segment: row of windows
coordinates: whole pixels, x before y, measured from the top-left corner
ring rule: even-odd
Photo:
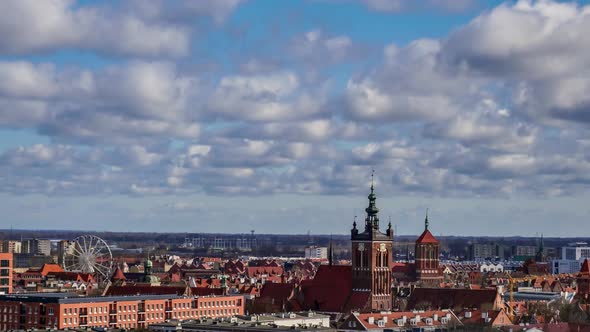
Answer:
[[[91,314],[96,314],[107,313],[107,308],[106,306],[103,306],[99,307],[89,307],[86,313]],[[70,315],[74,314],[74,315],[78,314],[78,308],[64,308],[64,315]],[[82,310],[80,310],[82,313],[84,308],[79,308]],[[51,310],[53,310],[52,307]]]

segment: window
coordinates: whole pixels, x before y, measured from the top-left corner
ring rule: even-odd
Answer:
[[[10,263],[9,260],[0,260],[0,267],[9,267]]]

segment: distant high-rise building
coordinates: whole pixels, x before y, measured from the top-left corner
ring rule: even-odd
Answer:
[[[305,258],[308,259],[327,259],[328,257],[328,247],[323,247],[311,246],[305,248]]]
[[[581,266],[585,259],[590,259],[590,247],[587,243],[583,242],[578,242],[576,243],[570,243],[568,246],[561,248],[561,254],[559,258],[551,261],[551,267],[552,273],[556,274],[565,273],[575,273],[579,271]]]
[[[482,260],[490,260],[496,258],[496,248],[495,244],[483,243],[472,243],[469,247],[469,259],[478,261]]]
[[[63,240],[58,242],[57,247],[57,251],[58,263],[60,266],[65,267],[65,258],[67,255],[70,242],[66,240]]]
[[[12,240],[4,240],[6,241],[2,241],[2,244],[1,251],[5,253],[21,253],[21,249],[22,249],[20,241]]]
[[[513,257],[531,258],[536,256],[538,250],[538,246],[517,245],[519,246],[514,246],[513,253]]]
[[[39,239],[33,238],[35,239],[27,239],[22,242],[21,253],[32,254],[38,254],[47,256],[51,256],[51,244],[50,240],[46,239]]]

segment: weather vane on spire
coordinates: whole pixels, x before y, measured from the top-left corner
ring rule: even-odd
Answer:
[[[374,187],[374,175],[375,171],[373,167],[371,175],[371,189],[375,188]]]

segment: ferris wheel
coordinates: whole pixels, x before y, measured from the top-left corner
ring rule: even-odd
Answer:
[[[64,265],[65,270],[94,274],[102,280],[107,280],[111,276],[113,264],[113,258],[111,250],[104,240],[94,235],[83,235],[71,240],[65,250]]]

